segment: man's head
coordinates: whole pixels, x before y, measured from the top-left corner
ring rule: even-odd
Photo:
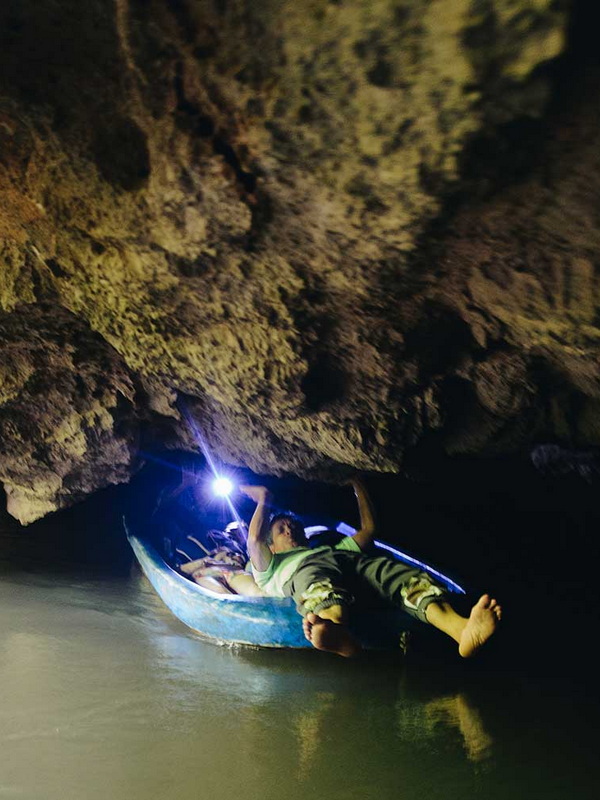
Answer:
[[[307,546],[308,543],[302,522],[296,515],[290,512],[281,512],[272,515],[269,522],[269,531],[267,543],[272,553],[284,552],[297,547]]]

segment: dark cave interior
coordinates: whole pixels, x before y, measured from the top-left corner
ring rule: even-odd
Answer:
[[[583,637],[596,625],[597,603],[593,573],[598,557],[598,455],[589,449],[584,455],[585,463],[592,463],[592,470],[577,468],[578,453],[563,451],[557,460],[535,466],[530,455],[498,459],[427,457],[428,476],[364,476],[377,513],[378,536],[437,567],[466,587],[471,598],[487,590],[503,600],[506,622],[487,659],[500,669],[556,670],[578,682],[587,666],[573,660],[570,650],[560,646],[561,637]],[[33,574],[40,569],[77,574],[84,580],[102,575],[127,576],[135,563],[123,530],[123,516],[142,521],[163,485],[172,480],[178,453],[163,453],[161,459],[150,460],[130,485],[110,488],[77,505],[24,528],[7,516],[3,515],[0,557]],[[229,471],[235,481],[264,484],[273,491],[278,507],[295,510],[310,524],[334,517],[356,526],[358,519],[353,492],[347,487],[257,475],[232,467]],[[249,520],[254,505],[237,494],[232,497],[242,518]],[[425,637],[419,645],[426,652],[439,649],[438,643]],[[217,521],[230,521],[227,512],[213,506]],[[199,457],[199,476],[204,465]]]

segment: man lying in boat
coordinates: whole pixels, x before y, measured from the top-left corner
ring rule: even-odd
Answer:
[[[485,593],[473,607],[468,618],[456,612],[444,587],[434,581],[428,573],[387,557],[367,554],[374,540],[375,528],[371,503],[362,480],[355,479],[352,483],[358,503],[361,526],[354,536],[346,537],[334,547],[309,548],[302,523],[293,513],[270,513],[272,496],[263,486],[243,486],[239,489],[257,504],[249,526],[248,550],[256,583],[266,595],[280,597],[292,596],[303,619],[303,628],[306,639],[316,648],[348,657],[358,654],[362,648],[348,626],[351,604],[362,587],[367,587],[382,599],[399,606],[410,615],[438,629],[455,640],[461,657],[471,657],[492,636],[501,618],[501,606]]]

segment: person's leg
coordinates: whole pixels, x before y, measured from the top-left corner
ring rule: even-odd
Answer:
[[[401,607],[412,616],[435,627],[449,636],[459,644],[459,654],[464,657],[470,657],[492,636],[501,618],[502,611],[496,600],[484,594],[471,610],[469,617],[464,617],[457,613],[451,604],[451,595],[426,572],[417,570],[401,562],[384,557],[365,556],[356,560],[356,575],[381,597]]]
[[[502,615],[502,610],[496,600],[484,594],[473,607],[468,618],[459,615],[448,602],[431,602],[426,606],[424,611],[427,622],[454,639],[459,645],[459,654],[463,657],[469,657],[475,654],[480,648],[494,633]]]
[[[198,575],[193,577],[194,582],[199,585],[216,593],[223,594],[236,594],[218,578],[208,576]]]
[[[384,556],[358,555],[349,553],[339,555],[340,559],[346,557],[346,568],[350,567],[355,576],[356,585],[355,590],[360,597],[365,590],[372,593],[379,601],[400,607],[411,616],[423,622],[428,622],[424,612],[427,604],[433,601],[440,603],[450,600],[446,589],[425,572],[401,561]]]
[[[348,605],[354,600],[345,586],[344,577],[331,551],[325,551],[316,553],[302,562],[286,588],[287,592],[296,600],[298,612],[303,616],[303,628],[305,636],[316,649],[323,650],[347,657],[355,655],[362,649],[359,642],[350,631],[348,625]]]
[[[264,592],[257,585],[252,575],[244,571],[231,571],[223,573],[224,579],[233,591],[238,594],[248,596],[264,596]]]

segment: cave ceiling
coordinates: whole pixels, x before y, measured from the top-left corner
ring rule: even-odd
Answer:
[[[545,438],[582,446],[600,444],[600,286],[600,73],[584,4],[557,0],[80,0],[3,0],[0,11],[0,472],[10,514],[26,524],[104,487],[129,480],[150,453],[178,448],[194,450],[198,431],[218,458],[263,473],[338,481],[355,471],[399,473],[408,455],[430,445],[449,455],[491,456],[517,452]]]

